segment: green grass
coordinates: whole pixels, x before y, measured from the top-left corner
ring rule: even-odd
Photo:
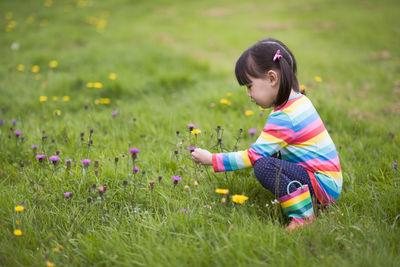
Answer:
[[[252,1],[97,1],[60,0],[45,8],[44,1],[0,1],[0,98],[1,116],[5,123],[0,129],[0,266],[43,266],[48,260],[57,266],[96,265],[247,266],[319,265],[338,266],[397,266],[400,259],[400,177],[392,162],[399,162],[400,66],[400,33],[397,21],[400,7],[396,1]],[[223,142],[227,151],[232,151],[240,128],[245,130],[238,144],[239,151],[248,148],[254,139],[246,133],[249,128],[262,129],[269,111],[259,111],[237,84],[233,72],[235,62],[243,50],[264,37],[274,37],[285,42],[297,58],[300,83],[307,86],[307,94],[317,109],[338,149],[344,178],[343,192],[336,203],[320,213],[309,227],[290,233],[283,230],[288,222],[277,205],[270,205],[274,197],[259,184],[251,170],[214,174],[211,167],[194,166],[186,147],[191,144],[210,149],[216,142],[216,125],[223,127]],[[30,147],[34,143],[49,157],[59,151],[63,161],[55,171],[47,159],[41,168]],[[245,204],[222,203],[215,188],[228,188],[231,194],[244,194],[250,198]],[[129,150],[132,146],[140,149],[137,165],[141,171],[133,177]],[[188,138],[187,123],[194,123],[201,131],[197,140]],[[96,32],[96,25],[88,23],[91,17],[107,21],[104,31]],[[107,184],[107,190],[101,198],[92,185]],[[84,176],[80,161],[85,158],[93,160]],[[37,81],[30,69],[39,64],[41,77]],[[9,127],[22,131],[23,141],[16,139]],[[66,172],[64,159],[73,159],[71,172]],[[87,88],[87,82],[102,82],[102,88]],[[175,188],[171,178],[179,174],[183,179]],[[95,99],[110,98],[111,104],[95,104]],[[26,210],[17,213],[13,208],[24,201]],[[87,145],[90,129],[94,130],[90,152]],[[55,70],[48,67],[51,60],[57,60],[59,65]],[[17,23],[9,33],[5,31],[11,20]],[[233,104],[225,106],[218,102],[225,97]],[[30,25],[25,21],[33,13],[36,19]],[[94,160],[99,160],[98,175],[95,175]],[[150,190],[148,180],[156,180],[154,190]],[[22,229],[23,236],[14,236],[14,229]],[[20,43],[17,51],[10,50],[13,42]],[[68,190],[74,194],[70,200],[63,196]],[[117,73],[117,80],[109,80],[109,73]],[[255,115],[247,117],[244,110],[253,110]],[[24,72],[16,71],[19,64],[26,66]],[[324,78],[320,84],[314,81],[315,75]],[[40,103],[39,96],[48,96],[48,101]],[[68,103],[61,100],[62,96],[70,96]],[[61,110],[61,116],[54,116],[54,110]],[[115,110],[119,113],[114,119],[110,113]],[[6,19],[8,12],[12,12],[12,19]],[[12,119],[19,123],[12,127]],[[42,135],[49,137],[42,143]],[[61,245],[60,252],[53,251]]]

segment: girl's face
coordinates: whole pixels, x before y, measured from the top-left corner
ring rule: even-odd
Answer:
[[[267,75],[263,78],[256,78],[249,76],[251,83],[247,85],[247,94],[251,99],[251,101],[256,103],[259,106],[265,109],[271,107],[276,101],[279,89],[279,82],[277,73],[274,71],[268,71]]]

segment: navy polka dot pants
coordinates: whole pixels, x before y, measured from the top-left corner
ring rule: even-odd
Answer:
[[[314,193],[310,179],[308,173],[304,167],[295,164],[287,161],[272,157],[263,157],[255,162],[254,167],[254,172],[256,177],[259,181],[263,187],[264,187],[277,197],[281,197],[287,195],[287,186],[290,182],[295,180],[299,182],[304,185],[308,185],[311,194],[314,198]],[[289,192],[291,193],[297,189],[300,185],[297,183],[293,183],[290,185]]]

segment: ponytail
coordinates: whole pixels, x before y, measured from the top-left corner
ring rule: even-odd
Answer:
[[[297,78],[292,67],[288,62],[284,56],[283,56],[277,61],[279,61],[280,71],[280,86],[276,101],[275,106],[281,106],[285,105],[289,98],[292,89],[298,93],[299,89]]]

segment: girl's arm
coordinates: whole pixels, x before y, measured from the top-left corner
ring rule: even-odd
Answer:
[[[214,170],[215,172],[226,171],[230,171],[253,167],[254,164],[259,158],[271,156],[283,148],[287,147],[289,143],[293,140],[294,133],[293,128],[294,128],[290,119],[284,112],[276,112],[275,113],[271,113],[261,134],[255,143],[248,149],[244,151],[231,152],[227,153],[218,153],[212,154],[208,151],[203,149],[196,149],[192,154],[192,159],[198,163],[208,165],[213,165]]]

